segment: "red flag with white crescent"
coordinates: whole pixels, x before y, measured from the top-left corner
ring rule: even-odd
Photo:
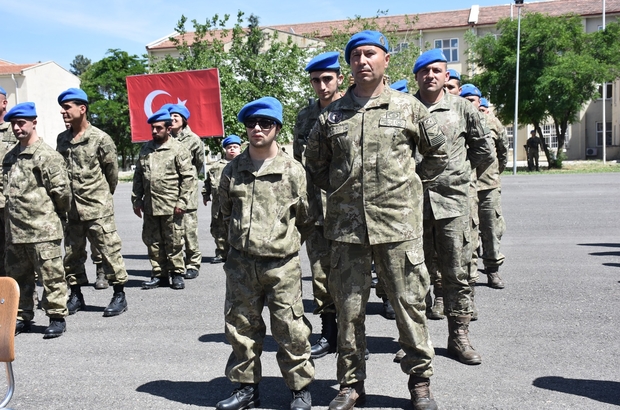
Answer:
[[[152,139],[150,125],[146,122],[149,117],[167,103],[184,105],[190,112],[188,123],[194,133],[202,138],[209,137],[220,137],[224,135],[219,76],[218,69],[210,69],[168,73],[131,76],[126,77],[129,105],[132,142],[144,142]]]

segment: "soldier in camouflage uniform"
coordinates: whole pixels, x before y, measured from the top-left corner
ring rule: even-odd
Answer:
[[[235,135],[230,135],[223,140],[222,145],[225,152],[224,157],[209,167],[202,191],[203,203],[206,206],[209,201],[212,201],[210,232],[215,242],[215,256],[211,261],[212,264],[225,262],[229,250],[226,227],[221,213],[218,189],[222,172],[225,166],[241,152],[241,140],[239,136]]]
[[[10,122],[5,122],[4,117],[6,113],[6,109],[8,102],[6,98],[6,91],[0,86],[0,154],[0,159],[3,159],[7,152],[14,146],[17,141],[12,131]],[[5,241],[5,217],[4,215],[5,199],[3,194],[0,189],[0,276],[7,276],[4,267],[4,257],[6,244]]]
[[[322,321],[321,338],[312,346],[311,355],[313,359],[321,358],[329,353],[336,353],[337,343],[337,335],[336,312],[333,300],[328,289],[328,280],[330,268],[330,244],[323,234],[323,203],[325,196],[324,191],[310,183],[308,187],[309,201],[313,202],[312,206],[317,209],[317,220],[313,232],[306,241],[306,246],[312,274],[313,294],[315,306],[314,314],[319,314]],[[327,52],[314,57],[308,64],[305,69],[310,74],[310,82],[319,100],[312,102],[298,113],[294,131],[293,151],[295,159],[303,163],[303,155],[307,142],[308,135],[322,110],[334,101],[340,98],[341,94],[338,89],[344,79],[340,71],[339,52]]]
[[[91,125],[87,120],[88,98],[83,89],[71,88],[59,94],[58,101],[65,124],[69,125],[68,129],[58,135],[56,149],[64,157],[73,195],[72,202],[65,231],[65,254],[64,263],[66,276],[71,292],[67,306],[69,314],[74,314],[85,306],[81,286],[89,284],[85,271],[87,237],[92,246],[99,252],[109,269],[106,279],[113,286],[114,292],[110,304],[104,309],[103,317],[118,316],[128,309],[123,285],[129,280],[121,252],[122,244],[115,225],[113,194],[118,182],[118,168],[116,148],[112,138],[101,130]]]
[[[447,138],[449,149],[449,163],[444,172],[426,186],[424,200],[424,240],[425,260],[429,262],[437,254],[437,267],[441,275],[441,285],[435,284],[435,295],[440,296],[439,289],[443,290],[444,312],[448,319],[449,334],[447,351],[463,363],[473,365],[481,363],[481,357],[470,344],[468,336],[472,310],[471,296],[472,290],[468,281],[468,271],[471,254],[470,242],[469,197],[470,174],[472,168],[485,169],[494,161],[495,155],[487,128],[483,127],[479,112],[464,99],[448,93],[443,87],[449,76],[447,72],[447,60],[441,49],[430,49],[417,59],[413,71],[420,90],[414,95],[427,107]]]
[[[477,186],[479,223],[480,234],[483,251],[482,257],[489,287],[497,289],[504,289],[504,284],[498,272],[499,268],[503,263],[505,258],[500,251],[500,241],[506,227],[502,214],[501,199],[501,174],[506,167],[508,150],[508,141],[505,129],[497,118],[490,113],[484,116],[490,130],[497,158],[492,165],[485,170],[477,170],[478,178]],[[461,96],[470,100],[478,110],[480,103],[481,93],[476,87],[470,84],[464,84],[461,89]],[[477,255],[472,260],[472,268],[477,266]]]
[[[446,138],[426,108],[415,97],[391,89],[384,81],[384,74],[390,60],[388,41],[383,34],[375,31],[363,31],[352,36],[345,49],[345,58],[356,80],[344,96],[322,112],[309,137],[306,152],[306,163],[314,183],[328,192],[325,220],[325,236],[332,241],[332,258],[329,284],[338,314],[338,348],[337,377],[341,391],[328,407],[333,410],[349,409],[365,401],[364,381],[366,377],[364,354],[366,345],[365,326],[365,311],[371,284],[371,263],[373,259],[381,282],[395,311],[400,343],[406,354],[401,363],[401,369],[408,375],[412,404],[415,409],[437,409],[429,387],[434,353],[427,329],[424,300],[429,288],[429,276],[424,262],[422,213],[423,185],[440,175],[448,163]],[[417,173],[414,155],[416,148],[423,157]]]
[[[15,105],[4,117],[5,121],[10,121],[13,132],[20,142],[8,152],[3,161],[3,190],[6,201],[6,238],[7,244],[5,264],[6,273],[18,282],[20,289],[20,297],[15,334],[28,331],[34,316],[34,301],[32,296],[35,289],[35,274],[41,279],[44,289],[43,307],[50,320],[50,325],[44,332],[44,338],[53,338],[61,336],[66,330],[65,318],[67,314],[67,285],[63,268],[61,243],[63,236],[63,222],[70,207],[71,193],[63,158],[39,137],[36,130],[37,118],[35,103],[28,102]]]
[[[184,237],[185,257],[185,268],[184,279],[190,279],[196,278],[199,274],[202,258],[198,238],[198,219],[197,215],[198,201],[197,195],[198,187],[198,177],[204,174],[205,153],[204,146],[201,139],[192,131],[187,122],[190,116],[189,110],[183,105],[179,104],[169,106],[168,111],[170,112],[172,120],[172,130],[171,135],[181,143],[191,153],[191,161],[196,172],[195,185],[192,189],[192,193],[188,207],[183,217],[185,233]]]
[[[172,125],[170,113],[165,109],[160,109],[147,120],[151,126],[153,139],[142,146],[133,178],[132,201],[134,213],[141,218],[144,213],[142,238],[147,248],[152,270],[152,279],[142,283],[142,289],[153,289],[159,287],[170,286],[170,276],[172,276],[172,289],[185,289],[184,279],[185,265],[182,254],[184,233],[183,216],[194,193],[195,171],[192,165],[190,152],[170,135]]]
[[[258,384],[262,378],[260,361],[265,333],[265,326],[262,316],[263,305],[268,304],[272,333],[278,345],[277,360],[285,382],[292,394],[291,410],[311,409],[311,397],[308,388],[314,377],[314,367],[310,357],[310,325],[304,315],[302,296],[300,259],[298,253],[304,238],[311,232],[314,220],[309,211],[306,174],[303,166],[281,150],[275,140],[282,126],[282,105],[276,98],[264,97],[244,106],[238,115],[239,121],[245,124],[250,146],[224,168],[219,187],[222,214],[227,225],[230,250],[224,269],[226,273],[225,334],[233,350],[226,367],[226,375],[233,382],[241,384],[230,397],[219,402],[215,408],[222,410],[245,409],[260,405]]]

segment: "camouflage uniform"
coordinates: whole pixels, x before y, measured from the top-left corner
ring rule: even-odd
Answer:
[[[12,131],[10,122],[2,122],[0,125],[0,136],[1,140],[0,145],[0,159],[1,161],[8,152],[15,144],[17,140]],[[6,276],[4,265],[4,258],[6,246],[5,235],[5,217],[4,215],[5,199],[1,189],[0,192],[0,276]]]
[[[63,158],[41,139],[21,152],[18,144],[3,159],[3,182],[6,201],[6,238],[7,244],[5,266],[7,275],[15,278],[20,287],[20,298],[17,319],[25,321],[32,321],[34,317],[34,306],[33,293],[35,289],[35,274],[41,279],[44,287],[43,307],[50,318],[59,319],[67,316],[67,285],[63,268],[61,242],[63,235],[63,223],[71,203],[71,192]]]
[[[195,170],[192,165],[190,154],[175,138],[169,138],[167,142],[158,147],[152,140],[142,146],[133,179],[132,202],[134,208],[143,208],[143,226],[142,239],[147,247],[149,259],[152,266],[152,276],[160,278],[175,274],[184,274],[185,266],[182,253],[184,233],[183,215],[174,215],[174,208],[185,210],[188,208],[195,184]]]
[[[191,131],[189,124],[176,135],[172,135],[191,153],[191,162],[195,169],[196,173],[196,178],[192,188],[187,210],[183,217],[183,221],[185,232],[184,236],[185,250],[185,269],[191,269],[200,270],[202,258],[198,238],[198,219],[197,215],[198,201],[197,195],[198,187],[198,177],[204,174],[205,152],[203,144],[201,140],[196,134]]]
[[[471,169],[480,166],[483,170],[492,163],[495,157],[488,129],[482,125],[479,113],[471,103],[463,98],[450,94],[446,91],[440,101],[428,107],[431,114],[446,136],[449,149],[449,162],[442,174],[428,184],[424,196],[424,251],[428,269],[436,251],[438,269],[441,273],[445,312],[449,316],[471,315],[472,311],[471,300],[471,288],[468,282],[468,268],[471,254],[470,237],[469,203],[468,199]],[[419,91],[414,96],[421,100]]]
[[[225,310],[226,336],[233,349],[226,367],[226,375],[232,382],[247,383],[259,383],[262,376],[260,360],[266,328],[261,313],[266,301],[270,315],[272,334],[278,345],[277,360],[286,385],[292,390],[302,390],[314,379],[314,367],[310,357],[310,344],[308,339],[311,333],[311,327],[304,315],[301,284],[301,268],[298,254],[302,241],[314,221],[310,215],[307,199],[305,169],[280,149],[276,157],[259,171],[255,169],[248,150],[240,154],[223,169],[219,190],[222,213],[228,229],[228,236],[231,249],[224,267],[227,277]]]
[[[212,201],[211,208],[211,217],[210,232],[215,242],[215,256],[226,260],[229,249],[227,238],[227,233],[220,207],[220,201],[218,191],[221,175],[224,168],[229,162],[225,159],[221,159],[208,169],[202,191],[203,200]]]
[[[424,262],[422,243],[422,218],[423,182],[433,179],[443,171],[448,161],[444,135],[425,107],[415,97],[385,87],[382,93],[362,107],[353,99],[353,85],[342,98],[334,102],[322,113],[310,134],[305,154],[313,182],[327,192],[325,223],[325,237],[333,241],[329,284],[338,314],[338,382],[342,385],[351,385],[366,378],[364,354],[366,346],[365,327],[365,309],[369,297],[371,261],[375,261],[376,269],[395,312],[400,344],[406,354],[400,366],[405,373],[426,378],[431,376],[434,353],[426,324],[424,300],[429,288],[429,277]],[[414,154],[416,147],[424,157],[417,174]]]
[[[312,274],[313,293],[315,308],[313,314],[336,313],[333,299],[328,290],[328,281],[331,255],[330,248],[330,241],[325,238],[323,230],[324,219],[323,215],[325,194],[321,189],[309,182],[308,191],[309,201],[313,202],[312,207],[317,209],[317,221],[312,232],[306,242],[306,246]],[[311,129],[316,122],[321,112],[320,102],[316,101],[298,113],[294,131],[293,151],[295,159],[303,163],[304,161],[303,155]]]
[[[479,204],[478,209],[480,228],[480,233],[483,249],[482,257],[485,268],[496,268],[502,265],[505,257],[500,251],[500,244],[501,238],[506,228],[504,219],[502,215],[501,198],[501,174],[504,170],[507,162],[508,144],[507,135],[505,129],[494,115],[486,114],[486,119],[491,132],[497,159],[481,174],[479,172],[477,185]]]
[[[98,250],[107,267],[106,278],[111,285],[124,285],[128,279],[121,251],[122,243],[118,234],[114,218],[114,207],[113,194],[118,182],[118,168],[116,148],[112,138],[101,130],[89,124],[81,137],[75,140],[71,128],[58,135],[56,149],[64,157],[73,195],[72,205],[68,215],[68,222],[65,228],[65,253],[64,264],[67,281],[70,286],[87,285],[88,281],[85,271],[85,263],[87,258],[86,239],[91,243],[91,247]]]

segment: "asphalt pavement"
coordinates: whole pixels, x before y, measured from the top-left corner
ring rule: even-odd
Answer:
[[[470,326],[470,339],[484,361],[480,366],[466,366],[446,356],[447,321],[428,322],[436,354],[431,388],[440,409],[603,409],[620,407],[620,174],[604,174],[504,176],[503,181],[503,210],[508,228],[501,245],[507,261],[499,271],[507,286],[503,291],[488,288],[483,274],[475,291],[481,318]],[[231,350],[225,339],[223,317],[225,279],[222,264],[209,264],[215,248],[209,233],[210,207],[200,206],[199,217],[203,263],[199,278],[186,281],[186,290],[159,289],[142,291],[139,284],[150,277],[150,266],[141,237],[141,220],[132,213],[130,201],[131,183],[122,183],[115,194],[117,224],[123,243],[123,254],[130,278],[126,291],[130,310],[118,317],[106,318],[101,316],[112,295],[112,289],[83,288],[87,309],[67,318],[67,333],[58,339],[44,340],[41,334],[49,322],[41,310],[37,311],[32,333],[17,335],[15,369],[16,391],[9,407],[16,409],[176,409],[213,408],[218,401],[228,396],[233,387],[223,374]],[[367,364],[367,408],[410,408],[407,377],[391,359],[398,348],[395,322],[381,317],[382,303],[373,293],[367,309],[367,339],[371,354]],[[281,377],[275,358],[276,345],[269,334],[264,345],[261,403],[265,409],[288,409],[290,394]],[[316,360],[316,380],[310,387],[315,408],[326,408],[337,392],[335,354]],[[320,318],[312,315],[312,295],[308,259],[302,249],[305,312],[314,327],[312,343],[320,332]],[[88,261],[87,273],[94,283],[94,266]]]

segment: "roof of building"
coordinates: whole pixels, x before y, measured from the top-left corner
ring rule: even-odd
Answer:
[[[0,60],[0,75],[5,74],[21,74],[24,70],[35,66],[40,63],[24,64],[15,64]]]
[[[388,25],[397,25],[401,32],[425,30],[437,30],[469,26],[470,9],[456,10],[403,15],[378,17],[377,22],[380,27]],[[549,1],[529,2],[524,4],[522,12],[541,13],[556,16],[573,13],[583,16],[602,15],[602,5],[600,0],[547,0]],[[268,27],[274,29],[299,35],[306,35],[320,38],[329,37],[334,29],[341,29],[348,24],[350,20],[335,20],[319,22],[294,24],[274,25]],[[500,19],[510,17],[512,6],[506,5],[480,7],[476,26],[495,25]],[[157,50],[175,48],[174,44],[168,37],[147,45],[147,50]],[[606,0],[606,14],[620,14],[620,0]],[[188,32],[184,37],[189,45],[194,41],[194,32]],[[228,35],[220,39],[225,42],[229,41],[233,32],[229,30]],[[216,30],[213,35],[218,36],[224,35],[222,30]],[[174,36],[180,39],[180,36]]]

